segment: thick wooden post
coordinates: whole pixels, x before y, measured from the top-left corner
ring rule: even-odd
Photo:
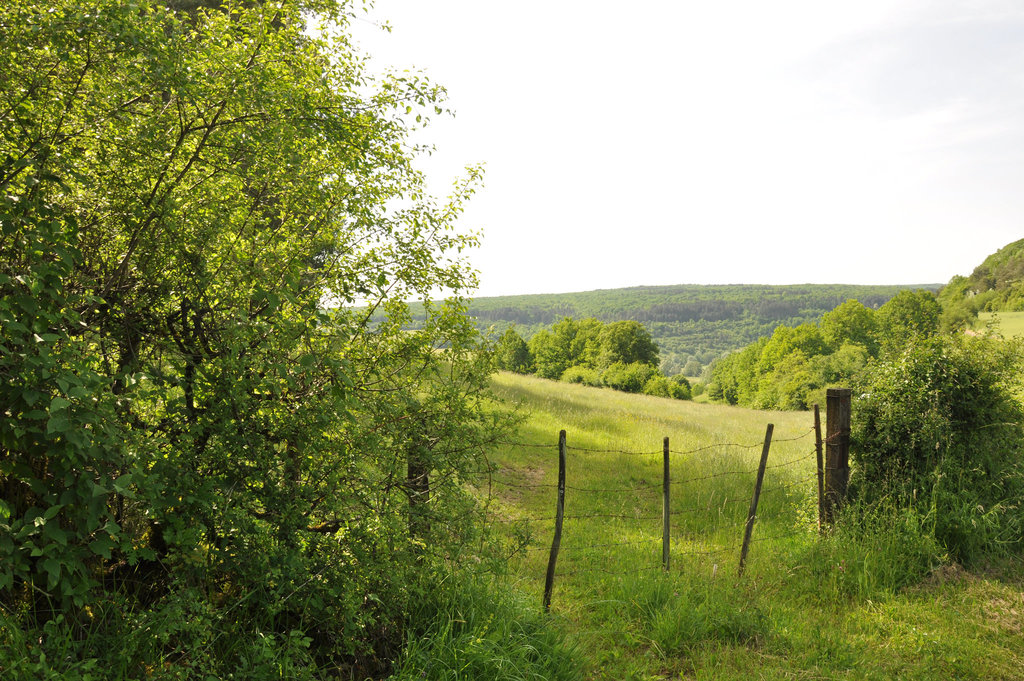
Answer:
[[[743,573],[751,539],[760,495],[773,433],[774,424],[768,424],[767,427],[754,490],[747,518],[739,565],[739,575]]]
[[[846,497],[849,478],[849,454],[852,390],[841,388],[829,388],[826,394],[826,435],[824,519],[826,523],[833,523]]]
[[[566,476],[566,430],[561,430],[559,436],[559,465],[557,497],[555,531],[550,552],[546,576],[543,600],[543,605],[545,612],[549,611],[552,594],[556,563],[560,545],[564,513],[565,488]]]
[[[665,437],[663,443],[663,553],[662,557],[663,565],[663,569],[667,572],[670,568],[670,453],[669,438]]]
[[[814,403],[814,420],[817,474],[818,498],[818,525],[819,533],[821,533],[824,520],[824,472],[822,438],[819,405]]]

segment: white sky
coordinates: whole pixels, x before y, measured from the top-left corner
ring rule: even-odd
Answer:
[[[989,254],[1024,235],[1024,2],[969,0],[823,2],[819,0],[663,0],[603,1],[377,0],[375,10],[352,26],[358,41],[379,66],[421,70],[447,89],[455,119],[436,119],[423,135],[439,149],[423,165],[441,195],[467,164],[486,162],[485,186],[471,201],[460,223],[467,230],[482,229],[484,245],[469,257],[481,274],[480,296],[687,283],[944,283],[955,274],[967,274]],[[391,23],[390,35],[372,26],[372,21]]]

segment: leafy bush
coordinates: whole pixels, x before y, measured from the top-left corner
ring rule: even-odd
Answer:
[[[344,676],[379,676],[400,645],[411,580],[430,566],[468,561],[480,509],[462,482],[484,468],[483,450],[506,422],[486,396],[490,359],[459,298],[424,306],[423,324],[410,332],[407,300],[473,288],[475,276],[457,254],[477,241],[454,230],[453,222],[476,185],[474,171],[443,204],[428,196],[412,155],[410,106],[420,115],[443,112],[443,90],[414,76],[371,78],[347,41],[348,1],[170,3],[98,2],[11,0],[0,4],[4,59],[0,61],[0,95],[11,108],[0,120],[0,535],[0,610],[4,617],[0,670],[25,669],[27,677],[87,678],[93,660],[115,677],[302,678],[322,668],[354,670]],[[326,23],[322,34],[305,30],[314,13]]]
[[[600,373],[596,369],[589,367],[576,365],[568,368],[561,376],[561,380],[565,382],[581,384],[594,387],[598,387],[603,385]]]
[[[662,376],[656,376],[647,381],[643,389],[644,394],[682,400],[688,400],[692,398],[692,394],[688,382],[684,383]]]
[[[852,455],[855,466],[851,489],[863,500],[892,502],[914,508],[928,519],[934,535],[958,561],[970,561],[985,552],[1009,548],[1021,543],[1024,518],[1020,504],[1024,490],[1022,467],[1024,455],[1024,408],[1017,398],[1022,362],[1021,343],[959,336],[922,339],[870,366],[853,409],[854,431]]]
[[[502,335],[496,344],[494,351],[496,367],[500,369],[517,373],[528,373],[532,367],[533,359],[527,344],[515,330],[510,327]]]
[[[601,377],[603,383],[617,390],[632,393],[638,393],[642,392],[646,383],[658,374],[658,369],[653,365],[639,362],[628,364],[617,362],[612,364],[602,372]]]

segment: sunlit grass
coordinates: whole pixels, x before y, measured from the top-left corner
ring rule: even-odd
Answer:
[[[1016,337],[1020,336],[1024,337],[1024,312],[1006,312],[988,313],[984,312],[979,314],[978,323],[974,326],[978,329],[984,329],[990,324],[994,324],[999,333],[1006,338]]]
[[[872,526],[820,538],[817,532],[813,416],[806,412],[767,412],[633,395],[500,373],[494,379],[495,388],[507,401],[520,403],[526,417],[513,443],[492,451],[492,526],[509,539],[508,581],[540,609],[555,512],[558,431],[568,431],[566,514],[550,616],[585,660],[587,679],[816,679],[821,678],[1024,679],[1024,606],[1017,562],[982,577],[943,563],[941,550],[923,536],[915,519],[883,516]],[[776,426],[746,573],[738,576],[739,545],[767,423]],[[662,438],[668,436],[672,453],[672,570],[661,571]],[[512,553],[513,537],[528,540],[524,550]]]

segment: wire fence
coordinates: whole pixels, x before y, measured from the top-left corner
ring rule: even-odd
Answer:
[[[494,466],[488,473],[486,482],[494,501],[487,521],[496,531],[505,533],[511,545],[510,558],[518,555],[528,565],[535,565],[544,553],[549,554],[545,607],[549,605],[551,582],[556,571],[560,580],[587,574],[636,575],[666,569],[685,570],[693,561],[710,557],[724,561],[731,553],[740,561],[740,570],[750,545],[781,541],[800,535],[814,534],[814,505],[820,492],[822,439],[814,427],[789,437],[773,439],[770,425],[764,442],[718,443],[686,449],[671,449],[667,437],[661,450],[572,447],[564,437],[559,444],[507,443],[507,447],[530,453],[523,466]],[[524,506],[535,507],[548,501],[553,512],[534,515],[517,513]],[[787,445],[781,460],[768,459],[770,446]],[[750,464],[752,450],[763,448],[760,465]],[[595,484],[592,479],[622,478],[622,483]],[[561,457],[563,466],[558,481],[550,481]],[[670,470],[691,472],[672,480]],[[755,522],[764,530],[752,537]],[[538,449],[544,456],[544,464],[538,464]]]

